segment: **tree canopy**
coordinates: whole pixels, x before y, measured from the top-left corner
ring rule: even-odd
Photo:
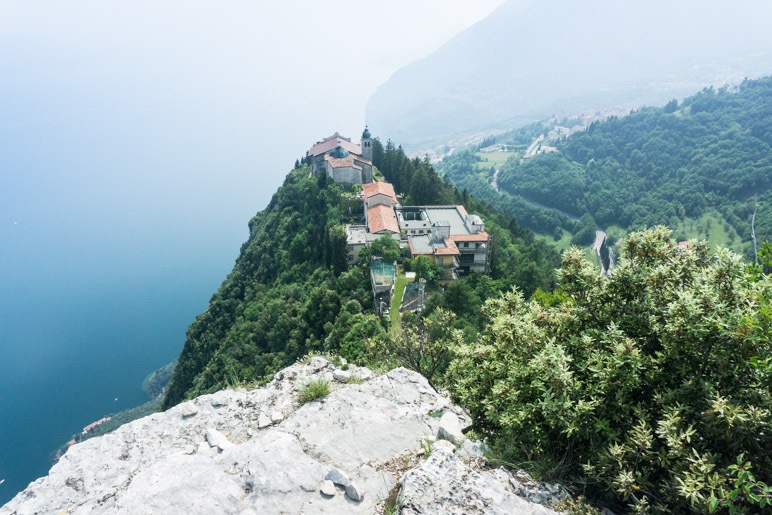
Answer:
[[[679,230],[678,237],[686,240],[686,230],[707,214],[717,210],[725,233],[739,241],[727,242],[751,260],[750,225],[757,204],[756,231],[759,240],[772,239],[772,77],[758,80],[746,80],[737,88],[708,88],[680,103],[671,101],[663,108],[647,107],[624,117],[591,124],[588,129],[562,138],[556,143],[557,152],[538,155],[526,160],[512,158],[499,168],[498,183],[504,193],[500,195],[489,186],[492,174],[477,169],[481,158],[470,152],[458,152],[445,159],[440,169],[458,186],[501,207],[526,227],[551,235],[559,226],[572,232],[581,229],[570,219],[589,214],[601,228],[615,225],[627,230],[638,230],[660,224]],[[526,135],[534,138],[544,128],[534,126],[500,137],[503,142]],[[703,227],[703,236],[710,236],[711,227]]]
[[[447,384],[454,398],[472,412],[478,431],[491,437],[500,456],[510,463],[539,462],[554,474],[585,486],[587,493],[609,505],[666,512],[762,507],[772,499],[766,486],[772,476],[772,370],[769,359],[772,341],[772,279],[725,249],[712,254],[704,243],[687,248],[679,247],[669,231],[662,227],[630,235],[624,243],[620,264],[609,279],[600,278],[595,267],[575,247],[564,254],[556,293],[541,293],[528,301],[516,290],[485,303],[486,328],[477,342],[454,343]]]
[[[384,324],[368,308],[372,303],[367,259],[351,267],[346,267],[346,233],[342,223],[342,187],[323,176],[311,177],[308,165],[298,162],[267,207],[249,222],[250,234],[231,272],[210,301],[209,306],[189,327],[185,343],[164,401],[165,409],[185,399],[246,381],[260,381],[309,352],[335,351],[350,360],[364,360],[364,341],[385,332]],[[548,289],[554,284],[554,268],[560,260],[555,252],[501,212],[467,197],[468,208],[485,216],[487,230],[493,234],[493,273],[496,286],[485,291],[491,295],[516,285],[527,293],[539,288]],[[375,164],[406,198],[418,203],[456,203],[463,196],[448,183],[441,180],[428,160],[408,159],[402,150],[389,142],[384,148],[377,139],[373,147]],[[372,243],[371,253],[391,262],[399,258],[399,244],[389,236]],[[417,261],[422,274],[431,275],[437,267]]]

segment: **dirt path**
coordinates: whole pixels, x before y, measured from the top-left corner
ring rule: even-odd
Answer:
[[[497,193],[501,193],[499,188],[498,181],[499,169],[496,169],[495,171],[491,182],[490,185]]]

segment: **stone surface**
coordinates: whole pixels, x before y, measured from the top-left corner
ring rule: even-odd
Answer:
[[[326,480],[329,480],[335,484],[343,487],[347,487],[350,482],[348,475],[344,472],[336,468],[332,468],[325,477]]]
[[[180,415],[184,418],[195,416],[199,412],[199,408],[195,404],[193,401],[189,401],[180,405],[178,409],[179,409]]]
[[[457,445],[461,443],[466,439],[462,431],[461,424],[457,415],[452,412],[446,412],[441,417],[437,434],[437,438],[446,440]]]
[[[220,451],[223,451],[233,446],[233,445],[227,438],[224,434],[217,430],[213,428],[207,428],[205,435],[206,435],[206,439],[210,446],[219,448]]]
[[[346,485],[345,491],[347,496],[353,501],[360,502],[364,500],[365,494],[363,490],[354,482],[350,482],[347,487]]]
[[[333,373],[333,377],[336,381],[345,382],[350,376],[351,378],[351,373],[347,371],[339,370],[338,370]]]
[[[270,426],[272,423],[271,419],[266,415],[262,413],[258,416],[257,424],[259,429],[263,429]]]
[[[455,451],[457,456],[466,461],[483,459],[487,448],[482,442],[472,442],[466,438],[462,445]]]
[[[513,493],[532,502],[543,504],[557,501],[569,495],[567,491],[560,485],[556,483],[541,483],[535,480],[525,471],[519,470],[515,473],[511,473],[502,468],[497,470],[498,474],[509,482]]]
[[[417,456],[422,441],[439,434],[438,405],[447,413],[454,413],[459,425],[469,424],[468,416],[429,386],[422,376],[401,368],[377,377],[368,369],[349,365],[348,373],[368,380],[362,383],[334,383],[324,403],[299,404],[297,398],[300,387],[315,378],[331,379],[338,369],[326,359],[312,358],[277,373],[274,380],[258,390],[225,390],[187,402],[128,424],[109,434],[73,445],[45,477],[39,479],[0,509],[0,514],[71,513],[156,513],[173,514],[208,513],[302,513],[371,514],[388,497],[402,472],[417,465],[412,462],[401,469],[390,465],[404,463],[404,456]],[[473,471],[448,450],[439,449],[402,480],[412,506],[427,508],[422,513],[481,513],[470,509],[483,499],[491,499],[495,506],[531,506],[513,494],[513,476]],[[454,458],[438,470],[423,468],[448,455]],[[348,486],[346,495],[323,496],[329,480],[339,495]],[[440,483],[432,486],[424,482],[432,473]],[[463,481],[456,478],[460,470],[469,477]],[[426,495],[418,494],[417,485],[426,490]],[[482,480],[499,485],[497,491]],[[333,470],[339,473],[336,479],[328,477]],[[504,480],[510,491],[500,486]]]
[[[334,497],[337,493],[337,489],[335,485],[332,481],[328,480],[324,480],[321,484],[320,488],[320,492],[324,495],[330,497]]]
[[[525,500],[508,491],[506,484],[501,482],[495,475],[474,471],[452,453],[442,447],[434,451],[431,456],[417,467],[407,472],[401,479],[401,490],[399,498],[400,515],[414,514],[431,515],[451,514],[480,515],[486,514],[503,515],[517,514],[530,515],[543,515],[557,513],[548,508]]]
[[[449,441],[442,439],[444,440],[439,440],[435,441],[432,445],[432,451],[439,449],[444,449],[450,452],[455,452],[455,445]]]

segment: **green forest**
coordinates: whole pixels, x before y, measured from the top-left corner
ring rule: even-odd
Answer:
[[[540,154],[524,161],[517,152],[499,168],[498,183],[504,194],[498,195],[490,186],[492,170],[481,165],[482,158],[471,151],[460,152],[445,159],[439,169],[458,186],[501,207],[525,226],[546,235],[559,237],[564,229],[575,234],[586,226],[618,227],[627,232],[660,224],[670,226],[679,240],[702,238],[727,246],[752,259],[751,224],[754,212],[756,236],[759,242],[772,237],[772,78],[745,81],[736,88],[708,88],[680,102],[673,100],[662,108],[646,107],[623,117],[592,123],[587,130],[558,138],[555,144],[557,152]],[[492,139],[487,144],[500,140],[520,149],[543,128],[536,125]]]
[[[708,89],[689,99],[605,122],[558,142],[558,151],[521,162],[517,157],[500,163],[499,182],[512,193],[498,194],[490,185],[494,171],[481,165],[482,156],[471,152],[456,153],[437,170],[427,159],[410,158],[395,143],[373,141],[375,175],[393,184],[404,205],[459,204],[482,217],[492,238],[491,272],[441,284],[419,259],[412,263],[391,239],[375,241],[356,265],[346,266],[347,208],[361,204],[354,189],[311,174],[307,163],[299,159],[267,207],[249,222],[250,233],[232,270],[190,329],[162,405],[166,409],[184,400],[225,388],[265,383],[276,372],[310,353],[327,353],[380,371],[402,365],[420,373],[473,415],[470,437],[484,440],[491,449],[486,458],[492,464],[524,469],[541,480],[560,481],[577,497],[566,509],[574,513],[601,513],[599,505],[621,513],[769,513],[772,487],[772,245],[761,246],[762,268],[748,260],[747,241],[737,242],[746,256],[702,242],[679,246],[687,223],[726,223],[737,236],[750,231],[750,218],[757,205],[756,230],[760,240],[769,237],[770,155],[769,109],[763,109],[772,81],[747,81],[736,91]],[[375,316],[368,269],[370,255],[402,262],[427,278],[430,295],[421,312],[403,315],[399,324]],[[591,232],[600,224],[624,227],[617,266],[604,278],[580,248],[572,247],[559,256],[549,239]],[[534,126],[506,136],[524,148],[539,126]],[[622,201],[596,201],[598,191]],[[659,145],[669,145],[667,152],[652,152]]]
[[[237,384],[270,380],[273,374],[310,352],[336,352],[350,360],[362,357],[365,340],[385,333],[389,327],[373,314],[367,262],[346,267],[346,237],[343,211],[351,197],[340,186],[323,176],[311,177],[308,165],[299,161],[265,209],[249,221],[250,237],[242,248],[233,270],[210,301],[209,306],[188,328],[185,344],[163,403],[165,409],[185,399]],[[528,294],[540,288],[550,290],[554,285],[556,267],[560,265],[558,254],[502,212],[459,191],[441,179],[428,161],[408,158],[402,149],[389,142],[385,146],[376,140],[374,146],[374,163],[379,172],[403,195],[405,204],[465,204],[468,210],[482,215],[493,240],[490,276],[472,277],[446,294],[439,293],[434,302],[437,306],[453,305],[454,294],[461,294],[477,307],[488,298],[515,286]],[[472,337],[481,326],[480,314],[462,304],[456,324]]]

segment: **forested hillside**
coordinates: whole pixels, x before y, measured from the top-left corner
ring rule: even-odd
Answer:
[[[236,385],[265,381],[276,371],[308,353],[325,351],[367,366],[407,366],[425,375],[435,386],[446,388],[474,417],[473,434],[491,445],[491,461],[518,465],[543,479],[559,479],[573,491],[620,512],[695,512],[766,509],[772,497],[769,486],[772,449],[770,336],[772,319],[770,277],[724,249],[713,254],[705,243],[681,248],[666,227],[632,234],[624,240],[619,264],[610,278],[601,278],[596,269],[576,248],[564,254],[562,268],[554,275],[559,260],[553,249],[502,213],[442,180],[427,160],[409,159],[401,148],[376,141],[373,147],[377,173],[394,183],[405,203],[464,204],[482,217],[493,238],[491,275],[474,274],[436,289],[421,312],[403,316],[400,329],[373,315],[367,261],[345,267],[345,210],[357,196],[323,177],[311,177],[308,165],[299,161],[266,208],[250,221],[250,234],[234,267],[204,312],[191,326],[164,402],[165,408],[196,395]],[[377,252],[375,243],[360,256]]]
[[[628,116],[592,124],[587,131],[576,133],[556,143],[558,152],[543,154],[524,160],[514,157],[500,167],[497,184],[512,196],[499,198],[488,186],[491,170],[476,171],[478,156],[466,152],[447,159],[441,169],[459,185],[502,206],[526,226],[550,235],[563,228],[576,232],[578,228],[565,214],[578,218],[590,214],[589,226],[617,226],[629,230],[660,224],[669,225],[680,240],[696,235],[711,236],[720,232],[726,239],[718,243],[730,245],[751,257],[751,220],[756,207],[756,233],[759,241],[772,237],[772,77],[743,83],[737,90],[708,88],[680,103],[674,100],[662,108],[645,108]],[[540,209],[536,204],[558,209],[567,213]]]
[[[385,332],[387,328],[373,313],[367,262],[346,268],[346,239],[342,206],[353,198],[338,185],[324,177],[311,177],[309,166],[299,162],[266,208],[250,221],[250,237],[244,245],[232,271],[212,298],[208,309],[189,326],[185,344],[164,401],[166,409],[186,398],[244,382],[259,381],[311,351],[332,351],[354,361],[361,356],[365,340]],[[538,288],[549,289],[554,285],[554,269],[559,263],[558,254],[504,214],[459,192],[441,179],[427,161],[408,159],[402,150],[389,143],[384,147],[376,140],[374,146],[374,164],[404,198],[404,203],[464,203],[470,211],[481,214],[493,239],[491,274],[470,293],[478,305],[488,298],[514,286],[529,294]]]

